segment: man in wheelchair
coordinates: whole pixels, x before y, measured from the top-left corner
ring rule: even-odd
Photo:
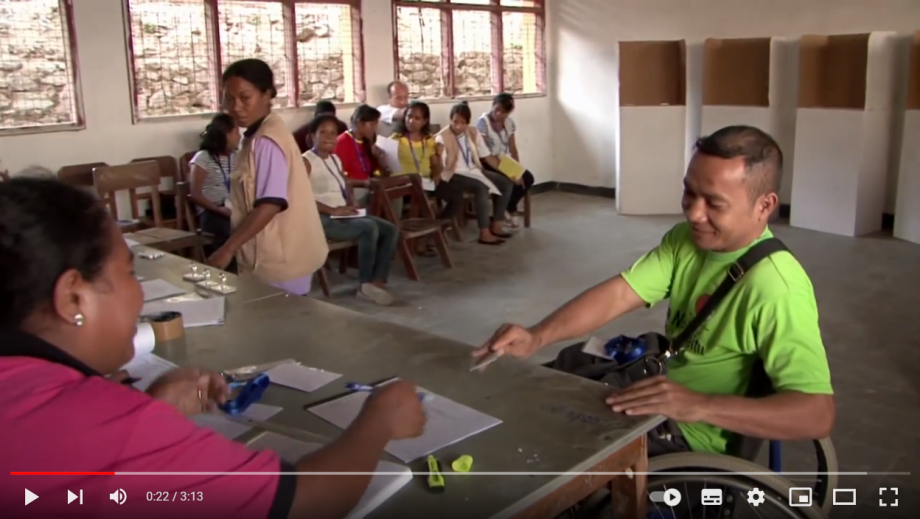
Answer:
[[[766,223],[777,206],[783,163],[782,151],[769,135],[753,127],[731,126],[698,140],[684,182],[682,205],[686,220],[672,228],[657,246],[626,271],[589,289],[531,328],[505,323],[473,356],[478,358],[497,353],[523,358],[546,346],[587,335],[630,311],[669,300],[666,340],[677,340],[698,314],[710,314],[692,325],[695,329],[666,363],[666,374],[628,377],[606,401],[613,411],[633,415],[663,415],[671,420],[649,435],[649,457],[684,450],[725,453],[731,433],[774,440],[807,440],[827,437],[835,421],[835,407],[827,360],[820,333],[816,301],[810,279],[798,261],[773,237]],[[772,394],[759,398],[746,397],[753,370],[761,365],[772,385]],[[728,276],[736,286],[727,292],[719,289]],[[704,310],[711,296],[720,292],[717,303]],[[778,246],[764,247],[762,241]]]

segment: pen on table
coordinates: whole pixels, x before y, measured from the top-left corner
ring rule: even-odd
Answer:
[[[350,383],[346,383],[346,388],[350,390],[361,392],[373,392],[376,388],[373,386],[352,382]],[[430,399],[430,395],[420,392],[418,394],[419,400],[423,403]]]

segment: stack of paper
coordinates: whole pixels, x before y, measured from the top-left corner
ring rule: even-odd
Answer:
[[[195,297],[197,298],[183,297],[151,302],[144,305],[141,316],[171,311],[182,314],[184,328],[189,328],[214,325],[222,325],[225,320],[225,297],[221,296],[206,298]]]
[[[341,377],[340,374],[325,371],[297,364],[289,363],[285,363],[277,366],[265,372],[272,383],[281,385],[307,392],[312,392]]]
[[[366,208],[358,208],[355,214],[347,215],[334,215],[330,217],[333,219],[339,219],[358,218],[366,216]]]
[[[158,378],[164,374],[176,368],[176,365],[152,353],[143,353],[134,357],[129,363],[122,367],[122,370],[127,371],[132,378],[141,379],[133,385],[134,387],[142,391],[146,391],[149,386]]]
[[[171,297],[185,293],[185,290],[161,279],[153,279],[151,280],[140,282],[143,290],[145,303],[147,302]]]
[[[428,419],[423,435],[417,438],[391,441],[386,447],[387,452],[407,463],[422,457],[500,424],[500,420],[448,399],[436,395],[420,387],[417,391],[431,395],[431,399],[426,401],[424,405]],[[356,392],[344,397],[312,407],[308,410],[323,419],[343,429],[347,428],[359,414],[369,393],[365,392]]]
[[[192,421],[200,427],[211,429],[231,440],[238,438],[256,426],[258,422],[266,421],[283,409],[279,407],[255,403],[249,406],[243,413],[230,419],[226,414],[219,411],[192,416]]]
[[[366,516],[411,481],[412,473],[408,467],[384,461],[380,461],[375,471],[381,473],[372,477],[370,484],[359,502],[346,519],[358,519]],[[295,463],[305,456],[321,448],[321,444],[304,442],[269,432],[249,443],[249,447],[260,450],[271,450],[275,452],[283,459],[291,463]]]

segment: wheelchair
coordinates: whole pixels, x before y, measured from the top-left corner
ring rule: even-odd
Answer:
[[[776,517],[818,519],[826,518],[832,505],[832,493],[838,482],[838,464],[835,450],[829,438],[813,441],[817,457],[816,478],[813,484],[806,485],[812,489],[812,506],[789,506],[790,489],[805,487],[777,474],[767,474],[763,467],[755,462],[765,443],[769,444],[769,472],[782,472],[782,442],[735,435],[730,439],[726,455],[700,452],[686,452],[662,455],[650,459],[647,482],[648,495],[674,488],[681,492],[682,498],[676,507],[669,507],[662,503],[649,502],[646,519],[721,519],[749,517],[767,519]],[[600,491],[586,499],[573,515],[575,519],[614,518],[615,505],[608,491]],[[763,397],[773,393],[772,384],[759,361],[754,367],[746,396],[753,398]],[[719,489],[723,495],[719,506],[703,506],[700,497],[703,489]],[[758,504],[756,508],[750,503],[751,499]]]

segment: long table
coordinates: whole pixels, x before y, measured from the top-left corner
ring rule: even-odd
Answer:
[[[662,421],[660,417],[630,417],[612,412],[603,402],[610,389],[601,384],[512,359],[501,359],[481,373],[470,373],[470,347],[447,338],[382,321],[309,298],[278,295],[250,299],[233,295],[257,295],[257,289],[245,280],[228,275],[229,283],[240,289],[228,299],[228,313],[225,325],[190,329],[183,338],[157,345],[155,352],[180,365],[192,364],[219,370],[294,358],[305,365],[343,374],[343,380],[371,383],[395,376],[411,380],[430,391],[501,419],[503,424],[435,453],[446,465],[464,453],[474,457],[473,472],[520,473],[516,475],[449,477],[445,494],[430,494],[420,477],[374,511],[371,517],[479,517],[552,518],[599,488],[608,487],[616,494],[618,517],[643,517],[645,501],[646,433]],[[342,384],[332,383],[311,394],[273,385],[262,401],[285,409],[270,420],[284,427],[335,438],[341,431],[303,408],[346,392]],[[188,260],[164,259],[138,263],[138,273],[150,279],[157,277],[176,283],[188,269]],[[180,272],[168,273],[171,264],[182,264]],[[425,470],[421,459],[412,464],[413,470]],[[611,472],[641,473],[615,477]]]

